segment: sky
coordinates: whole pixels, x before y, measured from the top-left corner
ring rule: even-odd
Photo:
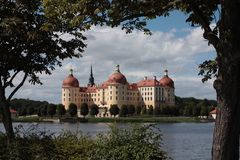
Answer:
[[[185,22],[185,15],[179,12],[173,12],[169,17],[157,19],[149,22],[148,26],[152,31],[152,36],[146,35],[139,31],[134,30],[132,34],[127,34],[120,28],[95,27],[83,34],[87,37],[87,47],[81,59],[68,59],[64,61],[62,67],[57,67],[52,73],[52,75],[39,75],[43,85],[31,85],[27,82],[18,92],[13,98],[27,98],[35,100],[47,101],[53,103],[61,103],[61,91],[62,81],[68,76],[70,67],[72,67],[74,76],[79,80],[80,86],[87,86],[91,64],[93,67],[93,72],[96,84],[100,84],[108,79],[109,75],[114,72],[116,64],[120,64],[120,70],[126,77],[128,82],[132,83],[140,81],[146,76],[152,77],[157,76],[158,81],[164,74],[164,70],[169,69],[169,76],[174,80],[175,86],[175,96],[186,97],[204,98],[211,99],[216,99],[216,95],[212,86],[213,80],[204,83],[200,82],[202,77],[197,75],[199,71],[198,67],[204,60],[214,58],[216,54],[212,46],[208,46],[207,41],[202,38],[203,30],[198,27],[192,27]],[[21,76],[18,76],[15,83],[19,82]],[[9,89],[7,93],[11,91]]]

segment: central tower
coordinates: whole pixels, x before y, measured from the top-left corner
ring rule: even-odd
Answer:
[[[92,87],[93,86],[95,85],[94,80],[92,69],[92,65],[91,64],[90,73],[90,74],[88,86]]]

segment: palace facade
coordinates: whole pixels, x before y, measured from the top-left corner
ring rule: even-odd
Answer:
[[[124,75],[120,72],[119,65],[117,65],[115,71],[111,74],[107,80],[101,84],[97,85],[94,83],[94,79],[92,69],[92,65],[91,68],[88,86],[84,87],[79,85],[78,79],[74,77],[72,68],[70,71],[70,74],[63,80],[62,87],[62,103],[67,110],[70,103],[74,103],[80,108],[81,103],[87,103],[89,106],[93,104],[97,104],[100,108],[103,107],[109,109],[111,105],[116,104],[119,108],[123,105],[131,105],[144,107],[148,108],[150,106],[157,107],[163,105],[167,105],[171,106],[175,104],[174,82],[168,75],[168,70],[165,70],[165,74],[162,78],[158,80],[156,76],[150,77],[144,77],[144,79],[136,83],[129,83]]]

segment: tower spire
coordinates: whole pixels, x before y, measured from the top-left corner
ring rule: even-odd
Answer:
[[[116,66],[115,72],[120,73],[120,65],[118,63]]]
[[[165,72],[165,76],[168,76],[168,70],[166,69],[163,71]]]
[[[95,85],[94,80],[92,68],[92,64],[91,66],[90,70],[90,74],[88,86],[90,86],[90,87]]]
[[[73,76],[73,71],[72,66],[69,70],[71,76],[72,74]]]

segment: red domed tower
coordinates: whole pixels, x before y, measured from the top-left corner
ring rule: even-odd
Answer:
[[[168,76],[168,70],[163,71],[165,72],[165,76],[164,74],[163,78],[160,79],[159,84],[159,85],[163,87],[162,98],[163,102],[168,105],[174,105],[175,103],[174,85],[174,81]]]
[[[121,84],[125,85],[128,84],[126,77],[121,73],[119,67],[121,66],[117,65],[116,64],[116,69],[114,73],[113,74],[109,76],[108,81],[107,79],[108,84],[114,84],[118,83],[116,84]]]
[[[163,71],[165,72],[165,73],[164,77],[160,79],[159,83],[161,83],[159,84],[163,86],[167,86],[173,88],[174,88],[174,81],[170,78],[169,78],[168,74],[168,70]]]
[[[79,82],[73,75],[73,69],[70,69],[70,74],[63,80],[62,85],[62,103],[65,107],[65,109],[68,109],[69,104],[72,103],[76,103],[74,104],[78,105],[77,100],[78,95],[79,97]]]
[[[70,74],[63,80],[62,87],[79,87],[79,82],[73,75],[73,69],[70,69]]]

